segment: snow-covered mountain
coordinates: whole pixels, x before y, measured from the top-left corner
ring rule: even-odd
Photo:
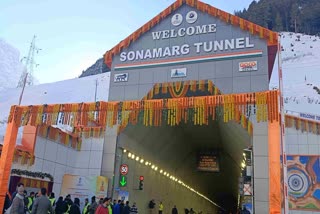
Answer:
[[[10,88],[16,87],[18,85],[19,79],[21,75],[24,68],[22,64],[20,63],[19,59],[19,55],[20,55],[19,51],[4,41],[4,40],[0,39],[0,92],[2,92]]]
[[[320,38],[316,36],[312,36],[283,32],[281,34],[283,77],[285,104],[285,108],[289,113],[294,114],[297,112],[302,112],[320,115]],[[97,82],[97,100],[107,101],[109,88],[110,73],[104,73],[102,74],[68,80],[47,84],[26,87],[21,105],[40,104],[66,103],[77,102],[94,102],[96,82]],[[23,66],[19,63],[19,52],[7,44],[0,40],[0,136],[0,143],[5,130],[5,125],[9,110],[11,105],[17,104],[22,89],[16,88]],[[278,88],[278,80],[277,67],[276,65],[270,83],[270,89]]]
[[[284,32],[280,34],[281,38],[281,43],[282,49],[281,53],[282,57],[283,78],[285,105],[285,109],[289,112],[302,112],[316,114],[320,115],[320,37],[301,34],[300,33],[296,34],[294,33]],[[277,88],[278,84],[277,71],[274,71],[270,84],[270,89]]]

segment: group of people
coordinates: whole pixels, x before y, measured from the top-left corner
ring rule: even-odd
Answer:
[[[107,197],[105,198],[100,198],[99,203],[96,202],[96,198],[94,195],[91,199],[91,204],[89,204],[88,199],[85,199],[85,206],[82,213],[85,214],[136,214],[138,213],[138,209],[135,202],[131,207],[129,202],[130,201],[126,201],[125,205],[123,200],[117,200],[119,201],[113,200],[113,202],[112,203],[112,199]]]
[[[154,199],[150,200],[148,206],[149,210],[149,214],[154,214],[155,212],[155,206],[156,204]],[[163,214],[164,208],[164,206],[162,202],[160,200],[158,207],[158,212],[159,214]],[[190,208],[190,210],[186,208],[185,207],[184,212],[186,214],[196,214],[196,212],[192,209],[194,208]],[[175,204],[171,210],[171,214],[178,214],[178,210]],[[198,214],[202,214],[201,210]]]
[[[30,192],[29,197],[27,194],[22,183],[18,183],[16,190],[12,195],[11,200],[7,193],[6,197],[4,209],[2,213],[9,214],[75,214],[137,214],[138,210],[135,202],[131,207],[128,200],[124,205],[124,201],[120,200],[117,202],[115,199],[112,203],[111,198],[100,198],[98,204],[94,195],[91,199],[91,203],[90,204],[88,198],[85,199],[84,207],[81,211],[80,204],[80,199],[75,197],[72,202],[71,196],[67,195],[64,200],[61,195],[56,202],[54,193],[51,193],[49,197],[47,196],[47,192],[46,188],[41,188],[38,193]]]
[[[29,213],[34,214],[53,213],[53,209],[52,208],[55,201],[55,198],[53,192],[48,198],[47,196],[47,192],[46,188],[41,188],[38,193],[31,192],[29,196],[27,196],[27,192],[25,191],[24,186],[21,182],[17,187],[15,192],[12,194],[12,198],[10,199],[9,195],[7,193],[6,196],[5,203],[3,213],[8,214],[27,214]]]

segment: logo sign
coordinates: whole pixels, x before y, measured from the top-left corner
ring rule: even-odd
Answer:
[[[194,21],[195,23],[198,17],[198,15],[195,11],[191,11],[187,13],[186,17],[186,21],[190,24],[194,23]]]
[[[172,25],[177,26],[178,26],[182,23],[183,19],[183,16],[180,14],[178,13],[174,15],[173,16],[171,19],[171,21]]]
[[[120,177],[119,183],[120,187],[123,187],[127,185],[127,177],[122,175]]]
[[[124,164],[123,163],[120,167],[120,174],[123,175],[127,175],[128,173],[128,165]]]
[[[114,77],[114,82],[127,82],[128,80],[128,73],[123,73],[121,74],[115,74]]]
[[[241,72],[256,71],[258,70],[257,63],[257,61],[251,61],[249,62],[240,62],[239,65],[239,71]]]
[[[185,68],[174,68],[176,69],[171,69],[171,78],[177,78],[186,77],[187,73],[187,69]]]

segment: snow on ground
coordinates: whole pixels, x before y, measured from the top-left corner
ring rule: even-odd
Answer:
[[[316,114],[320,115],[320,38],[317,36],[313,36],[307,35],[284,32],[280,34],[281,36],[282,56],[283,80],[285,104],[285,109],[289,112],[302,112]],[[270,89],[278,87],[277,72],[273,72],[270,84]]]

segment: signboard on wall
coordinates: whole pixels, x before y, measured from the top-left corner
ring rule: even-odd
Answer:
[[[114,70],[122,70],[154,67],[158,66],[175,65],[180,64],[227,60],[238,58],[243,58],[262,57],[262,50],[251,50],[256,47],[249,35],[245,33],[236,37],[218,36],[226,39],[214,39],[214,34],[223,35],[227,33],[223,27],[220,26],[214,18],[210,19],[203,24],[198,21],[202,14],[194,10],[183,13],[176,13],[171,16],[169,24],[160,29],[152,29],[144,35],[145,40],[147,45],[138,45],[135,47],[131,46],[122,50],[119,55],[114,66]],[[241,71],[249,71],[256,70],[256,66],[250,67],[245,62],[241,64]],[[182,43],[187,38],[188,42]],[[207,36],[200,37],[202,34]]]
[[[186,77],[187,75],[187,69],[185,68],[174,68],[176,69],[171,69],[171,78],[177,78]]]
[[[60,195],[65,196],[69,194],[71,195],[72,200],[76,197],[80,199],[80,202],[81,210],[83,209],[84,203],[85,198],[89,198],[89,201],[92,196],[96,196],[97,199],[101,198],[105,198],[107,195],[108,182],[108,178],[107,177],[99,176],[86,176],[68,175],[64,175],[62,182],[61,192]]]
[[[306,119],[320,121],[320,116],[318,115],[311,114],[307,113],[300,113],[299,116]]]
[[[120,74],[115,74],[114,77],[114,82],[127,82],[128,80],[128,73],[122,73]]]
[[[198,159],[197,170],[201,171],[210,172],[219,172],[220,170],[219,160],[217,152],[211,151],[213,152],[200,152],[198,156]]]
[[[240,62],[239,65],[239,70],[240,72],[244,72],[257,71],[258,70],[257,61],[250,61],[248,62]]]
[[[118,194],[118,200],[120,200],[125,201],[123,202],[129,201],[129,192],[128,191],[124,191],[120,190]]]

